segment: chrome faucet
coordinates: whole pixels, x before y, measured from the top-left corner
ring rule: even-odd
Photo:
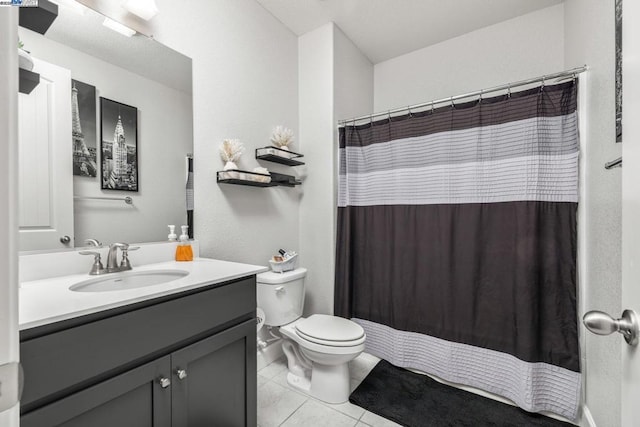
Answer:
[[[132,247],[126,243],[114,243],[109,246],[107,258],[107,264],[105,269],[101,262],[101,255],[99,252],[91,251],[80,251],[80,255],[94,255],[94,262],[89,273],[91,275],[98,275],[123,271],[130,270],[132,269],[128,256],[128,252],[139,249],[139,247]],[[87,242],[97,247],[101,247],[101,244],[97,241],[93,239],[87,239]],[[122,261],[118,266],[117,252],[120,247],[122,254]]]
[[[121,248],[123,252],[128,250],[129,245],[125,243],[114,243],[109,246],[109,251],[107,257],[107,263],[106,268],[108,272],[120,271],[119,268],[117,258],[117,252],[118,248]],[[129,269],[131,268],[129,265]]]

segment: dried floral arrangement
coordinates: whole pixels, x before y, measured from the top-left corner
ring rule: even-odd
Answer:
[[[238,168],[234,162],[239,159],[244,151],[244,146],[240,140],[236,139],[224,139],[222,144],[219,149],[221,157],[226,163],[223,170],[236,169]]]
[[[282,149],[289,150],[289,146],[293,143],[294,139],[292,130],[282,126],[278,126],[273,129],[273,133],[270,139],[273,145]]]

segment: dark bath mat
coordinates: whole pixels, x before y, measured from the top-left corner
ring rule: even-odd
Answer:
[[[530,426],[551,427],[574,425],[536,414],[531,414],[519,408],[490,399],[440,383],[430,378],[393,365],[382,359],[349,397],[349,401],[370,411],[405,426],[414,427],[518,427]]]

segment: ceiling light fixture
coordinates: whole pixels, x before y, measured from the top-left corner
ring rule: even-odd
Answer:
[[[77,14],[81,15],[85,15],[86,10],[86,6],[74,0],[55,0],[54,2],[58,4],[59,6],[67,9]]]
[[[105,18],[103,25],[111,29],[112,30],[117,32],[128,37],[130,37],[137,33],[136,31],[124,25],[109,18]]]
[[[158,13],[158,9],[155,0],[127,0],[123,3],[122,7],[131,13],[136,15],[144,20],[148,21],[154,17]]]

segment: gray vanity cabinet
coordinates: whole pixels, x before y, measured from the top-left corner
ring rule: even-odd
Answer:
[[[21,408],[21,427],[84,426],[152,427],[251,426],[256,425],[256,357],[255,276],[136,304],[108,312],[21,334],[21,357],[25,375],[25,385]]]
[[[171,355],[172,371],[175,379],[172,383],[172,427],[223,426],[254,426],[256,422],[252,413],[250,423],[247,417],[247,402],[253,402],[250,413],[255,410],[257,379],[255,363],[250,371],[246,368],[247,352],[256,354],[255,343],[256,321],[249,321],[175,352]],[[249,342],[250,336],[254,339]]]
[[[170,357],[165,357],[144,365],[55,402],[40,409],[25,414],[21,418],[21,427],[50,427],[54,426],[67,427],[171,427],[171,391],[162,387],[158,379],[169,375]]]

